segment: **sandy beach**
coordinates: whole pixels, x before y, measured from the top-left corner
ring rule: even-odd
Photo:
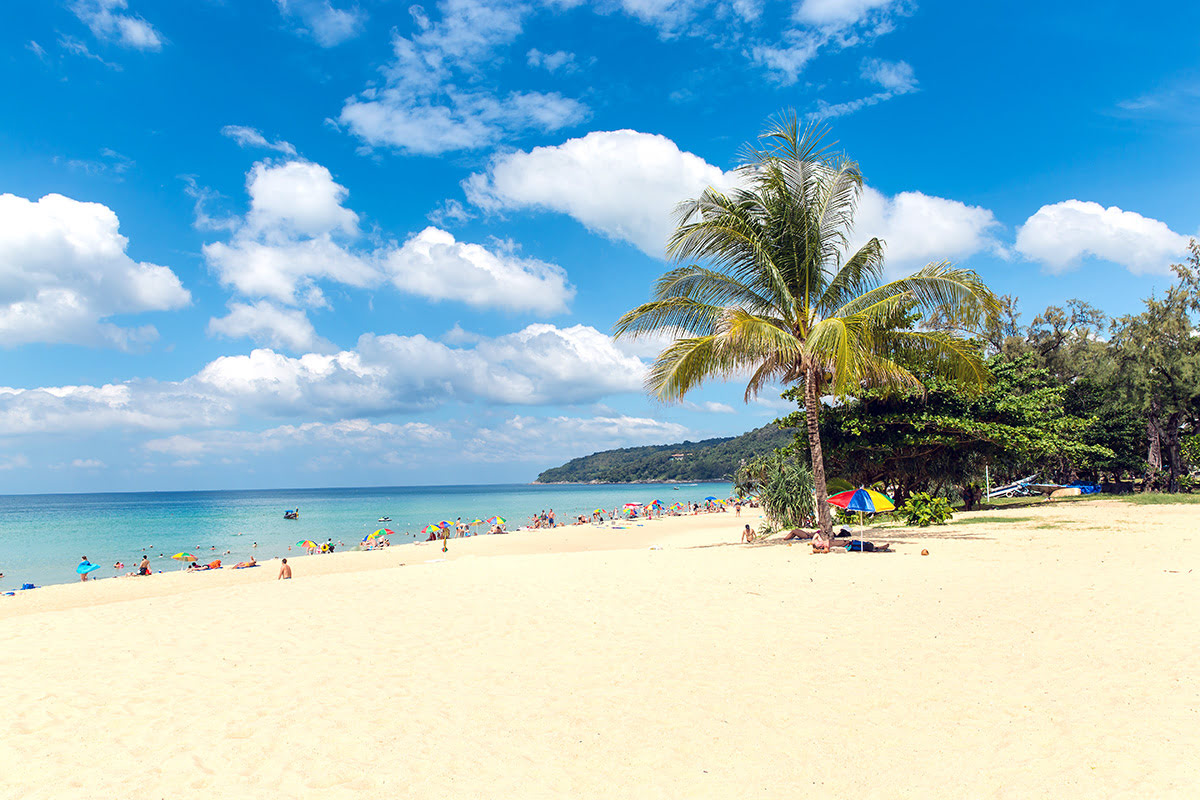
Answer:
[[[49,587],[0,599],[0,708],[0,796],[17,798],[210,797],[350,798],[733,797],[1191,797],[1200,783],[1200,689],[1193,664],[1200,637],[1193,615],[1200,598],[1200,526],[1195,505],[1142,507],[1100,499],[985,513],[1020,520],[872,532],[872,540],[893,542],[894,553],[812,555],[807,544],[737,545],[741,521],[728,514],[668,519],[617,531],[580,527],[451,541],[446,555],[435,543],[294,559],[295,580],[277,582],[278,561],[253,570],[178,574]]]

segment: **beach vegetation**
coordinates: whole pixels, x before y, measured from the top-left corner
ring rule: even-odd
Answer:
[[[779,383],[802,391],[806,433],[820,529],[832,531],[819,423],[823,398],[848,398],[868,389],[891,391],[921,386],[912,365],[967,386],[984,387],[990,378],[979,348],[960,334],[999,325],[1000,302],[974,271],[934,262],[906,277],[884,282],[884,242],[872,237],[853,250],[853,222],[864,180],[856,163],[825,145],[824,131],[803,128],[793,112],[770,123],[757,145],[748,147],[736,172],[739,184],[728,192],[712,188],[677,206],[675,230],[667,245],[667,254],[677,265],[657,279],[652,300],[625,313],[614,326],[617,337],[670,336],[673,341],[658,356],[645,379],[648,392],[665,401],[677,401],[708,380],[747,375],[746,400]],[[935,329],[920,324],[926,318],[953,319],[954,326]]]
[[[934,496],[924,492],[919,492],[912,495],[900,506],[895,511],[909,526],[924,527],[944,524],[952,518],[953,510],[948,500],[944,497]]]
[[[815,516],[812,472],[802,458],[790,450],[778,450],[772,453],[760,456],[742,465],[738,470],[734,479],[735,492],[742,495],[756,495],[767,522],[774,529],[803,527]]]

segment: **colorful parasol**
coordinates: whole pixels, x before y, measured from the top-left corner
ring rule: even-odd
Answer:
[[[506,519],[497,515],[492,517],[485,521],[490,524],[499,524],[501,525],[506,524]]]
[[[383,529],[379,529],[367,535],[366,540],[373,540],[383,536],[387,536],[394,535],[394,531],[384,528]]]
[[[891,499],[881,493],[865,488],[860,488],[836,494],[828,499],[829,504],[851,511],[857,511],[871,513],[876,513],[895,510],[895,506]]]
[[[297,546],[302,548],[309,549],[314,549],[318,547],[316,543],[311,540],[302,540],[304,541],[297,542]]]
[[[193,562],[197,561],[197,557],[195,555],[185,552],[180,552],[170,557],[176,560]]]

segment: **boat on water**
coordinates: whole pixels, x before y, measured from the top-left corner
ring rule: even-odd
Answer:
[[[297,520],[299,517],[299,512],[298,508],[293,510],[286,510],[284,514],[284,519]]]
[[[391,518],[387,516],[383,516],[378,519],[378,522],[382,523],[383,522],[390,522]]]

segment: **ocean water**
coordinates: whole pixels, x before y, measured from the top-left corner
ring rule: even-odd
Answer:
[[[22,495],[0,496],[0,592],[19,588],[24,582],[39,585],[78,581],[75,569],[82,555],[102,567],[91,575],[96,580],[134,570],[145,551],[156,571],[178,570],[182,565],[169,556],[184,550],[206,562],[218,557],[230,564],[253,555],[259,560],[301,553],[295,544],[303,540],[343,542],[346,549],[357,545],[367,534],[383,526],[394,531],[393,545],[426,538],[417,531],[434,521],[462,519],[467,522],[497,515],[506,519],[510,530],[527,523],[532,515],[553,508],[560,523],[599,508],[613,509],[625,503],[661,500],[666,504],[729,496],[733,488],[727,482],[671,485],[511,485],[83,494]],[[283,519],[285,509],[300,508],[299,520]],[[120,560],[125,569],[112,568]],[[377,522],[386,515],[392,522]]]

